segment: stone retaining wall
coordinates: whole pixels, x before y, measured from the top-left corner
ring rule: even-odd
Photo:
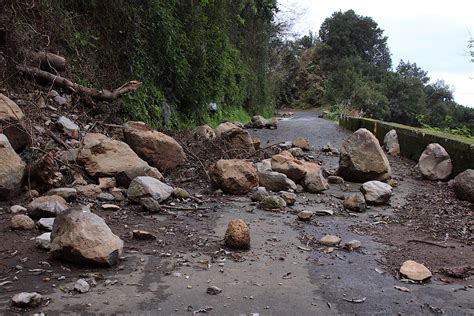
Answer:
[[[454,176],[467,169],[474,169],[474,142],[466,142],[448,137],[444,137],[439,135],[415,128],[399,124],[380,121],[364,118],[358,118],[346,116],[342,116],[339,121],[340,126],[344,127],[352,131],[355,131],[360,128],[366,128],[374,134],[382,145],[384,137],[389,130],[395,129],[397,133],[402,156],[418,161],[421,154],[429,143],[437,143],[444,147],[449,154],[452,160],[454,169],[453,174]]]

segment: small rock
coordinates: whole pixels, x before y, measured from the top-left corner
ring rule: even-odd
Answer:
[[[54,188],[50,190],[44,195],[50,196],[54,196],[53,195],[59,196],[68,201],[70,201],[76,199],[77,195],[77,190],[74,188]]]
[[[296,190],[296,184],[284,174],[282,173],[271,171],[265,172],[258,172],[258,177],[260,186],[262,186],[271,191],[277,192],[281,191],[292,190]]]
[[[157,238],[151,233],[146,231],[140,230],[133,230],[132,233],[133,238],[137,240],[154,240]]]
[[[344,179],[342,177],[336,176],[330,175],[332,176],[328,176],[328,179],[327,179],[329,183],[334,184],[342,184],[344,183]]]
[[[216,134],[212,128],[210,126],[206,125],[203,125],[198,127],[193,131],[194,139],[199,141],[206,140],[213,140],[216,138]]]
[[[346,243],[345,242],[344,248],[350,251],[352,251],[356,250],[360,248],[362,244],[361,243],[359,240],[352,240]]]
[[[303,149],[302,149],[298,147],[294,147],[287,150],[295,157],[302,157],[304,156],[304,152]]]
[[[61,197],[56,195],[46,196],[40,197],[35,199],[27,205],[28,215],[35,218],[50,217],[55,217],[62,212],[68,208],[67,203],[65,199]]]
[[[90,288],[90,285],[83,279],[78,279],[75,284],[74,286],[74,290],[82,294],[89,292]]]
[[[370,181],[363,184],[360,189],[364,195],[365,199],[368,204],[378,205],[382,205],[387,203],[392,195],[392,187],[385,183],[378,181]]]
[[[343,203],[344,208],[351,211],[358,212],[363,212],[366,208],[366,204],[364,196],[360,193],[356,193],[350,195],[346,197]]]
[[[59,117],[59,118],[56,123],[58,127],[63,133],[65,135],[69,137],[74,139],[78,139],[79,137],[79,133],[80,129],[79,126],[69,119],[63,116]]]
[[[84,185],[76,186],[76,189],[79,195],[86,197],[93,198],[97,197],[101,192],[102,194],[102,190],[99,185],[93,184],[87,184],[89,185]]]
[[[102,207],[102,209],[107,210],[116,210],[120,209],[120,206],[113,204],[104,204],[100,207]]]
[[[398,136],[396,130],[392,129],[385,135],[384,140],[384,146],[388,153],[395,156],[400,154],[400,146],[398,140]]]
[[[113,188],[117,186],[116,179],[112,177],[103,177],[98,179],[99,183],[99,187],[102,189],[108,189]]]
[[[104,201],[115,201],[116,198],[115,197],[113,194],[105,192],[102,192],[98,194],[96,198],[99,200]]]
[[[154,200],[158,203],[163,202],[171,196],[173,189],[172,187],[168,185],[153,177],[144,176],[142,177],[137,177],[133,180],[128,189],[127,194],[129,198],[133,201],[141,203],[144,198],[150,198]]]
[[[295,147],[300,148],[305,151],[309,151],[310,149],[310,144],[308,139],[303,137],[300,137],[293,140],[292,145]]]
[[[51,233],[49,231],[48,233],[44,233],[41,235],[34,238],[36,247],[45,250],[50,250],[51,237]]]
[[[342,239],[337,236],[333,235],[325,235],[324,237],[320,239],[320,243],[323,245],[331,247],[337,246],[340,242],[341,240]]]
[[[26,215],[18,214],[19,215],[14,215],[11,220],[11,225],[10,225],[13,230],[30,230],[34,228],[34,222],[30,217]]]
[[[335,154],[339,154],[339,150],[335,147],[329,142],[324,146],[322,147],[322,151],[328,153]]]
[[[290,206],[295,204],[296,200],[296,194],[291,192],[283,191],[281,193],[280,191],[280,196],[284,199],[287,204],[288,205]]]
[[[40,229],[47,231],[52,231],[55,219],[56,218],[40,218],[42,219],[38,220],[37,225]]]
[[[243,220],[239,219],[232,219],[228,224],[224,239],[226,246],[232,249],[250,249],[250,231],[248,226]]]
[[[284,150],[290,150],[288,149],[292,148],[293,144],[291,141],[285,141],[287,142],[283,142],[277,145]]]
[[[423,281],[430,278],[432,274],[429,269],[428,269],[422,264],[416,262],[412,260],[406,260],[402,265],[400,269],[400,273],[410,279],[416,281]]]
[[[255,188],[251,195],[251,200],[255,202],[259,202],[263,200],[264,198],[269,196],[269,194],[266,189],[265,187],[259,187]]]
[[[13,296],[12,301],[13,306],[18,307],[24,308],[29,307],[36,307],[40,305],[43,301],[43,296],[38,293],[34,292],[30,293],[26,292],[22,292]]]
[[[297,215],[298,219],[302,221],[310,221],[314,214],[312,211],[305,210],[300,212]]]
[[[263,199],[260,203],[260,207],[264,210],[272,211],[273,210],[282,210],[286,207],[286,203],[284,199],[278,196],[268,196]]]
[[[12,214],[24,213],[28,210],[24,207],[19,205],[14,205],[10,207],[10,210]]]
[[[185,199],[187,199],[191,197],[191,196],[185,189],[179,188],[174,188],[172,192],[172,196],[176,198]]]
[[[272,170],[271,161],[270,157],[269,159],[265,159],[259,162],[254,164],[254,166],[258,173],[271,172]]]
[[[220,288],[216,286],[209,286],[207,289],[207,294],[214,295],[220,294],[223,290]]]
[[[323,176],[321,171],[316,171],[318,172],[309,172],[305,175],[303,183],[303,186],[307,192],[314,193],[319,193],[328,189],[329,189],[329,185],[327,181]]]

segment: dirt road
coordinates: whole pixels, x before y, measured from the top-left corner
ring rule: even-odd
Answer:
[[[0,280],[13,280],[9,288],[0,288],[0,311],[18,312],[9,305],[11,295],[21,291],[38,291],[51,300],[48,305],[34,310],[48,315],[61,313],[104,314],[120,313],[132,314],[190,315],[206,311],[211,315],[316,315],[343,314],[430,314],[443,312],[449,315],[474,314],[474,293],[472,276],[466,280],[449,280],[437,274],[427,284],[410,284],[397,279],[383,263],[388,261],[383,253],[401,251],[402,235],[408,233],[402,229],[397,236],[385,222],[406,205],[408,195],[439,184],[426,184],[412,175],[413,163],[400,159],[390,159],[398,184],[390,206],[372,208],[361,214],[350,214],[342,210],[340,196],[359,190],[359,184],[331,185],[330,190],[320,195],[304,193],[298,194],[296,205],[283,214],[262,211],[246,197],[224,196],[208,196],[209,188],[205,183],[196,186],[208,201],[204,205],[210,209],[197,212],[176,212],[166,215],[151,215],[129,211],[108,212],[97,211],[126,243],[125,254],[120,266],[109,269],[83,269],[49,259],[45,253],[35,249],[28,237],[34,237],[38,232],[13,233],[9,230],[6,206],[1,217],[1,232],[13,243],[1,245],[2,265]],[[314,151],[313,156],[328,169],[337,168],[337,157],[322,154],[319,149],[329,141],[338,148],[350,133],[331,122],[318,118],[315,112],[298,112],[294,118],[282,121],[277,130],[260,130],[251,132],[262,139],[262,146],[303,136],[309,139]],[[229,252],[223,245],[222,240],[228,221],[233,218],[241,218],[251,225],[251,250],[244,252]],[[431,252],[436,256],[456,257],[464,263],[473,263],[473,245],[447,239],[448,248],[413,244],[410,252]],[[330,253],[316,242],[326,234],[336,234],[345,242],[355,238],[362,242],[362,250],[351,252],[337,248]],[[69,291],[81,274],[90,274],[97,272],[104,275],[88,293],[80,294]],[[335,210],[335,216],[317,216],[309,224],[298,221],[295,214],[300,210],[325,210]],[[157,237],[157,241],[136,241],[131,239],[130,231],[137,228],[153,232]],[[379,235],[375,237],[362,233],[375,231],[381,224],[394,239],[391,247]],[[219,295],[209,295],[205,291],[209,285],[215,285],[223,290]],[[392,256],[390,262],[405,259],[401,252],[398,258]],[[411,292],[398,291],[394,286],[405,287]]]

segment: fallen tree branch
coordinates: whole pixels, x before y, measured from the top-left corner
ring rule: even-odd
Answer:
[[[63,141],[55,134],[51,131],[50,130],[46,130],[46,134],[49,136],[59,144],[69,151],[72,149],[72,148]]]
[[[57,86],[63,88],[67,89],[72,92],[76,92],[88,95],[98,100],[105,101],[112,101],[117,99],[128,92],[136,90],[140,88],[142,84],[138,81],[131,81],[112,91],[108,90],[99,90],[92,88],[85,87],[69,80],[63,77],[55,75],[37,68],[18,65],[17,68],[20,71],[31,75],[37,78],[48,81]]]
[[[50,70],[54,70],[58,72],[63,72],[66,68],[67,63],[65,58],[59,55],[47,52],[41,51],[43,52],[36,52],[29,50],[24,50],[24,54],[26,58],[32,61],[38,62],[42,69]]]

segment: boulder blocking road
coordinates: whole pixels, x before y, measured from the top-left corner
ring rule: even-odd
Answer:
[[[343,196],[359,192],[361,184],[348,182],[331,185],[323,194],[297,193],[295,205],[287,208],[285,212],[271,212],[262,210],[246,196],[211,196],[202,204],[203,208],[195,211],[175,211],[170,214],[153,214],[103,210],[98,213],[124,242],[123,254],[118,265],[111,268],[82,268],[49,259],[47,254],[33,247],[24,238],[29,232],[11,232],[5,211],[8,206],[2,205],[1,228],[6,240],[0,247],[2,262],[0,278],[0,312],[17,311],[9,307],[12,295],[23,291],[41,293],[46,304],[31,311],[49,314],[77,313],[92,314],[140,314],[187,315],[206,313],[213,315],[317,315],[340,314],[422,314],[445,313],[449,315],[474,314],[474,294],[472,275],[459,279],[450,278],[438,273],[443,266],[474,265],[472,243],[447,238],[446,242],[418,243],[411,240],[431,240],[432,235],[423,230],[413,232],[405,222],[390,221],[400,212],[413,206],[412,194],[428,195],[433,190],[449,191],[447,183],[428,182],[414,173],[415,162],[389,156],[395,186],[389,205],[371,206],[364,213],[349,213],[342,208]],[[296,112],[294,117],[282,120],[276,130],[248,130],[252,136],[260,138],[262,147],[303,137],[308,139],[311,147],[310,156],[327,170],[337,170],[339,155],[322,153],[321,149],[329,142],[338,149],[351,133],[333,122],[318,118],[317,112]],[[241,218],[250,227],[251,249],[242,251],[225,248],[224,238],[229,220]],[[408,259],[424,262],[434,275],[424,284],[406,281],[395,272]],[[128,234],[133,228],[154,233],[157,240],[136,240]],[[95,285],[83,293],[70,291],[81,277]],[[341,239],[340,245],[326,246],[318,242],[326,235],[335,235]],[[308,221],[298,220],[300,210],[315,213]],[[203,190],[208,184],[196,184],[196,191]],[[11,280],[12,275],[17,276],[13,283],[3,284],[4,280]],[[433,208],[444,208],[437,203]]]

